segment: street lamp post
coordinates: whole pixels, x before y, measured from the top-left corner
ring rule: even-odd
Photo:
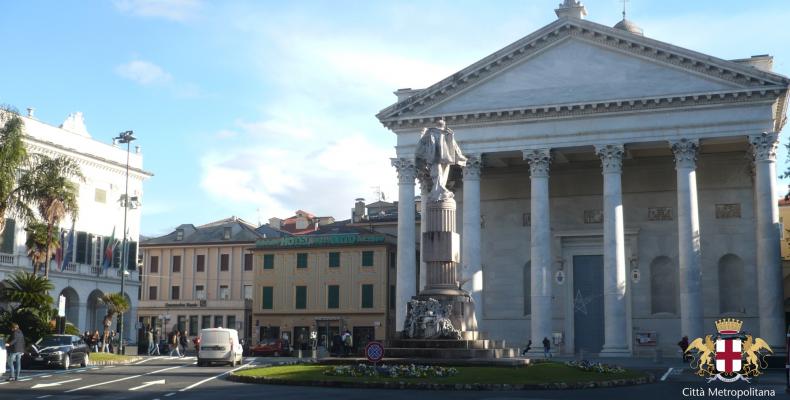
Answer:
[[[121,133],[114,140],[118,143],[123,143],[127,144],[127,152],[125,182],[125,192],[122,204],[124,208],[123,231],[123,237],[121,251],[121,258],[120,262],[121,266],[121,295],[125,297],[125,280],[128,254],[126,254],[127,238],[127,214],[130,203],[128,194],[129,174],[130,143],[136,139],[133,135],[133,131],[129,130]],[[119,348],[120,354],[125,354],[124,337],[124,317],[123,313],[119,313],[119,329],[120,333]]]

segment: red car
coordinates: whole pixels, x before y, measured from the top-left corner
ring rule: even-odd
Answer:
[[[276,357],[279,356],[286,356],[292,354],[288,340],[278,339],[266,339],[250,349],[253,356],[264,356],[271,355]]]

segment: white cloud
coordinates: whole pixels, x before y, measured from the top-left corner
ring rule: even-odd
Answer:
[[[118,75],[124,78],[135,82],[142,85],[166,84],[172,82],[172,76],[156,64],[147,61],[139,60],[134,60],[124,64],[118,65],[115,70]]]
[[[161,18],[169,20],[181,22],[193,19],[197,16],[203,4],[198,0],[115,0],[114,5],[121,12],[135,16]]]

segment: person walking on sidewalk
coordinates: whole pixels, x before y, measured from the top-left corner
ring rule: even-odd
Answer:
[[[153,332],[149,326],[147,330],[146,331],[146,338],[148,345],[147,353],[149,356],[153,354],[154,348],[156,344],[154,341],[154,337]]]
[[[544,349],[544,358],[551,358],[552,356],[550,349],[551,349],[551,345],[550,340],[546,337],[545,336],[542,342]]]
[[[179,358],[181,355],[179,349],[180,338],[180,334],[178,330],[174,330],[171,335],[172,335],[169,341],[170,343],[170,351],[169,356],[173,356],[174,351]]]
[[[188,345],[188,335],[187,330],[184,330],[179,339],[179,343],[183,351],[182,352],[180,356],[185,358]]]
[[[7,361],[7,366],[8,364],[10,374],[6,381],[11,381],[13,380],[18,381],[21,370],[21,358],[25,351],[25,338],[17,323],[12,323],[11,327],[12,329],[12,340],[5,345],[9,348],[9,355]]]
[[[678,342],[678,345],[681,349],[681,353],[682,361],[685,363],[687,361],[687,357],[686,350],[688,349],[689,345],[689,341],[688,336],[683,336],[680,342]]]
[[[530,339],[521,354],[523,356],[521,357],[526,356],[531,349],[532,343],[531,339]]]

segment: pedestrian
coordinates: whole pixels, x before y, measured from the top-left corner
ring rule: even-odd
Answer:
[[[25,351],[25,338],[17,323],[12,323],[11,327],[12,329],[12,340],[5,346],[9,348],[9,355],[7,361],[10,374],[6,381],[10,381],[14,380],[18,382],[21,371],[21,358]]]
[[[170,344],[170,351],[169,356],[173,356],[174,351],[177,356],[181,356],[179,349],[179,345],[180,339],[179,331],[177,329],[172,332],[169,342]]]
[[[200,343],[201,341],[200,336],[196,336],[193,340],[193,344],[195,348],[196,352],[196,355],[199,355]]]
[[[102,338],[103,345],[102,346],[102,352],[108,352],[110,344],[109,343],[110,333],[110,329],[112,325],[112,319],[110,315],[105,316],[103,323],[104,330]]]
[[[156,330],[153,332],[153,336],[154,344],[153,349],[151,355],[162,355],[160,354],[159,343],[159,332],[160,331]]]
[[[111,331],[108,341],[109,345],[108,350],[110,353],[115,353],[114,348],[114,342],[116,339],[116,333],[115,331]]]
[[[343,335],[342,337],[343,341],[343,350],[344,356],[349,356],[352,350],[353,346],[353,336],[350,332],[349,330],[346,330]]]
[[[522,356],[526,356],[529,351],[530,351],[532,343],[531,339],[530,339],[521,354]]]
[[[550,349],[550,344],[551,346],[550,340],[546,337],[545,336],[542,342],[544,349],[544,358],[551,358],[552,356]]]
[[[686,350],[688,349],[689,345],[689,341],[688,336],[683,336],[678,345],[681,349],[681,353],[682,361],[685,363],[687,361],[687,357]]]
[[[149,326],[147,330],[146,331],[146,339],[148,343],[148,347],[147,352],[149,356],[153,354],[156,344],[154,341],[154,337],[153,332]]]
[[[180,336],[179,343],[183,351],[180,356],[185,358],[188,345],[188,331],[184,330],[182,334]]]
[[[98,346],[100,341],[100,335],[98,330],[95,330],[92,336],[91,337],[91,346],[93,350],[93,352],[98,352],[99,350]]]

